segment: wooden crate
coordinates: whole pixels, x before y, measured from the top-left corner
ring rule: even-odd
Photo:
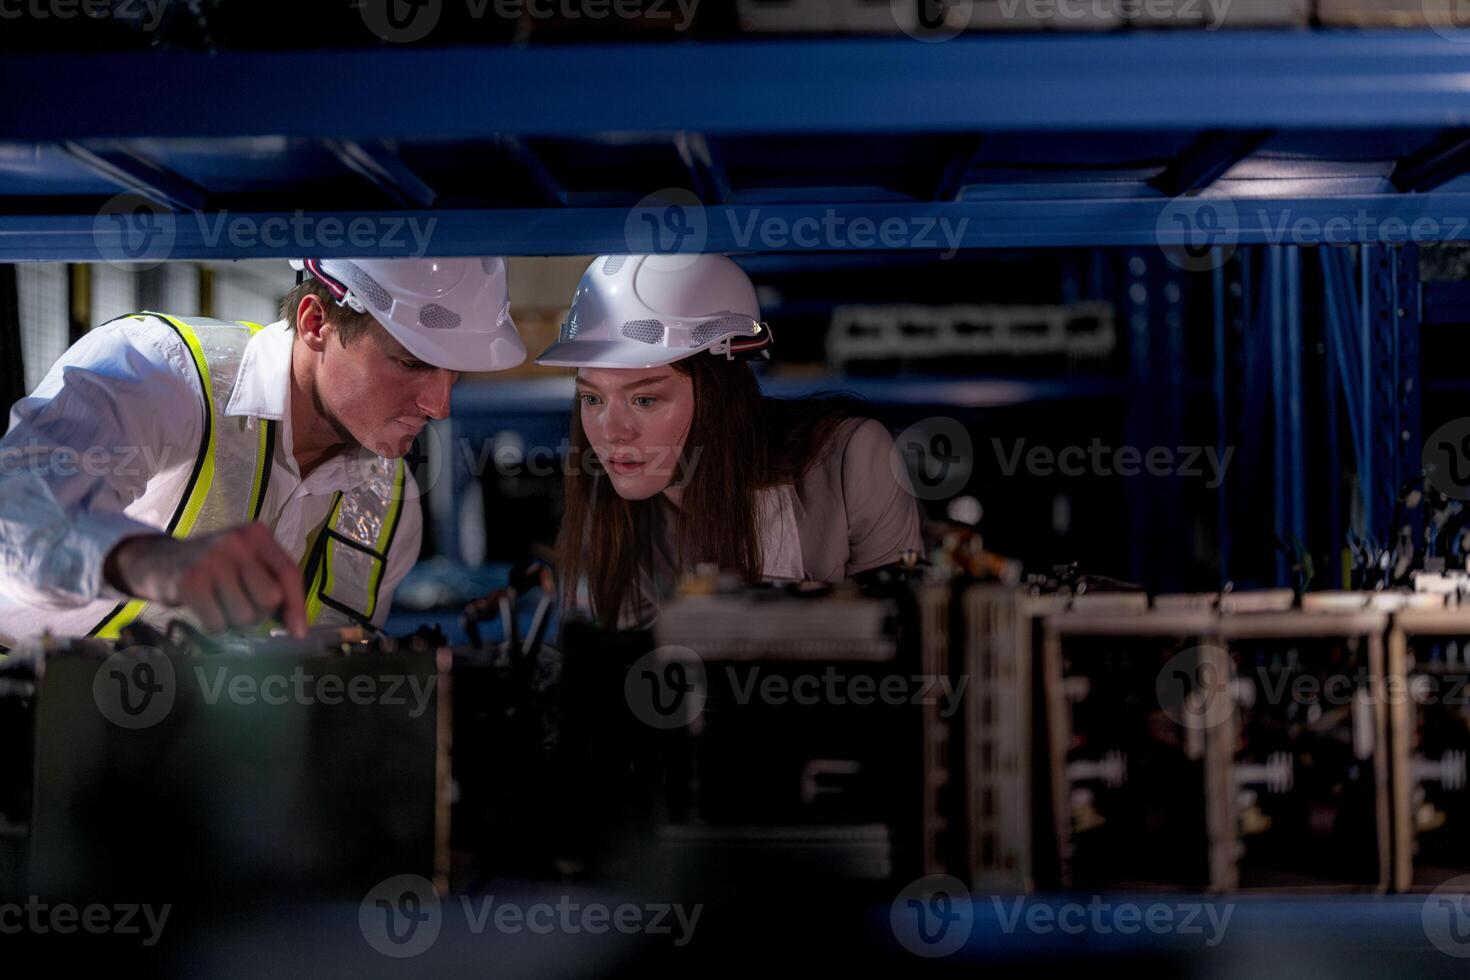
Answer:
[[[1470,850],[1463,845],[1470,818],[1470,790],[1466,784],[1466,755],[1470,745],[1470,684],[1470,609],[1460,608],[1404,611],[1394,615],[1387,642],[1387,669],[1390,682],[1386,689],[1390,722],[1393,829],[1393,884],[1396,891],[1432,889],[1449,878],[1470,872]],[[1432,697],[1423,695],[1420,684],[1433,684]]]
[[[1177,729],[1178,745],[1148,745],[1141,741],[1159,720],[1153,711],[1138,717],[1127,705],[1160,705],[1156,692],[1159,669],[1184,658],[1189,668],[1219,670],[1226,654],[1216,634],[1220,617],[1214,612],[1136,607],[1089,611],[1075,609],[1047,617],[1043,623],[1042,680],[1047,717],[1048,768],[1054,839],[1061,887],[1176,888],[1194,891],[1215,884],[1229,850],[1225,829],[1207,821],[1228,769],[1224,736],[1211,728]],[[1152,850],[1165,838],[1129,819],[1129,798],[1119,791],[1129,784],[1131,765],[1147,749],[1146,764],[1167,767],[1173,774],[1167,793],[1183,796],[1182,812],[1167,821],[1167,832],[1199,842],[1194,854],[1172,851],[1141,853],[1144,837],[1153,837]],[[1158,788],[1133,780],[1145,799],[1139,812],[1144,821],[1157,820],[1160,811],[1149,811],[1149,792]],[[1100,738],[1106,748],[1089,745],[1083,758],[1072,757],[1075,745]],[[1105,697],[1088,702],[1094,685],[1105,685]],[[1154,859],[1155,869],[1140,866],[1146,857]],[[1120,867],[1104,867],[1113,858],[1119,859]]]
[[[1391,820],[1387,710],[1382,695],[1385,675],[1384,640],[1389,615],[1373,608],[1325,611],[1308,610],[1222,617],[1220,633],[1228,648],[1238,684],[1268,686],[1264,670],[1253,670],[1247,661],[1267,655],[1307,664],[1300,677],[1325,675],[1319,696],[1312,699],[1322,714],[1312,723],[1312,705],[1305,708],[1308,723],[1300,726],[1285,752],[1287,788],[1302,784],[1311,825],[1327,816],[1324,802],[1310,795],[1330,783],[1324,793],[1337,799],[1336,828],[1360,826],[1356,835],[1312,851],[1317,836],[1309,835],[1295,847],[1276,845],[1290,857],[1273,865],[1270,837],[1249,842],[1241,825],[1250,823],[1250,812],[1242,809],[1243,766],[1270,768],[1277,757],[1260,758],[1279,744],[1273,740],[1264,747],[1256,743],[1275,709],[1290,717],[1281,685],[1272,699],[1262,703],[1259,692],[1245,698],[1220,730],[1231,746],[1229,791],[1214,799],[1212,819],[1240,833],[1235,855],[1223,866],[1218,885],[1225,889],[1386,891],[1391,882]],[[1327,759],[1333,740],[1313,729],[1331,709],[1339,723],[1346,717],[1353,761]],[[1352,673],[1345,675],[1327,670],[1338,655],[1347,656]],[[1314,855],[1324,861],[1314,868],[1309,865]],[[1353,791],[1360,798],[1342,802]],[[1305,763],[1305,780],[1296,772]]]

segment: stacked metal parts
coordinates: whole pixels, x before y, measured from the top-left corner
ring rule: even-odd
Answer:
[[[299,894],[350,895],[392,874],[420,873],[446,893],[498,878],[640,881],[678,890],[825,881],[888,889],[926,874],[950,873],[979,893],[1104,889],[1403,891],[1431,888],[1467,871],[1470,609],[1437,594],[1252,592],[1148,597],[1140,592],[912,580],[891,574],[843,589],[783,587],[684,594],[667,607],[654,632],[610,633],[582,621],[566,623],[555,649],[542,643],[539,626],[454,649],[431,630],[403,638],[326,630],[308,639],[211,640],[184,630],[14,652],[0,667],[0,728],[27,764],[8,769],[0,804],[5,889],[71,895],[146,884],[172,894],[247,896],[287,885]],[[544,611],[554,583],[528,573],[521,588]],[[516,608],[502,593],[472,605],[466,616]]]

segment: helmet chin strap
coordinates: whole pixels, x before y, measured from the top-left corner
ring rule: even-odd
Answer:
[[[773,341],[772,334],[769,325],[763,323],[759,325],[760,337],[741,342],[732,337],[710,347],[710,353],[717,355],[724,354],[728,362],[738,359],[753,359],[757,353],[764,359],[769,359],[769,349]]]
[[[368,312],[366,306],[342,283],[323,271],[318,259],[305,259],[302,266],[327,288],[336,304],[359,314]],[[298,269],[298,282],[302,281],[302,273]]]

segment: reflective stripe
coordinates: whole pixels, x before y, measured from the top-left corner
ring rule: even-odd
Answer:
[[[323,608],[322,594],[331,592],[330,532],[339,516],[343,494],[339,490],[334,498],[333,504],[319,532],[313,547],[305,578],[308,591],[306,602],[307,625],[314,625]]]
[[[276,421],[266,419],[259,429],[259,445],[257,459],[247,511],[252,521],[258,520],[266,495],[273,467],[274,439]]]
[[[197,335],[193,329],[177,318],[162,314],[156,314],[170,325],[184,342],[191,353],[200,383],[204,406],[204,421],[200,448],[186,489],[166,529],[167,533],[179,539],[187,538],[195,523],[213,482],[215,445],[215,420],[209,367]],[[116,639],[122,629],[137,619],[148,605],[147,600],[135,599],[123,602],[88,635],[108,639]]]
[[[119,636],[121,629],[131,624],[141,614],[148,604],[147,600],[135,599],[120,604],[108,618],[88,635],[106,639],[115,639]]]
[[[343,494],[339,492],[311,550],[304,577],[308,591],[306,607],[308,625],[314,625],[325,608],[331,607],[351,619],[371,623],[376,610],[380,586],[401,514],[407,473],[404,461],[400,459],[395,462],[388,498],[388,505],[371,545],[345,534],[339,525],[344,519],[342,512]],[[339,576],[334,555],[334,546],[337,542],[350,550],[346,553],[361,552],[368,556],[370,567],[365,583],[349,581],[349,588],[365,585],[359,598],[363,605],[362,609],[353,608],[335,596]]]
[[[187,538],[193,528],[213,482],[215,468],[216,426],[209,368],[196,332],[181,320],[167,315],[158,314],[175,327],[188,346],[196,365],[205,393],[205,436],[200,458],[196,462],[196,475],[191,485],[182,517],[176,526],[171,525],[168,530],[177,538]]]
[[[265,420],[259,431],[259,446],[255,471],[250,494],[248,509],[252,521],[257,520],[265,498],[265,493],[273,467],[272,462],[274,438],[274,420]],[[248,321],[238,321],[249,329],[252,338],[263,329],[262,325]]]
[[[406,478],[406,466],[401,458],[396,468],[389,513],[375,545],[375,549],[383,558],[375,563],[370,578],[366,611],[366,616],[370,621],[375,613],[382,573],[385,571],[386,561],[397,527],[402,508],[404,487]]]

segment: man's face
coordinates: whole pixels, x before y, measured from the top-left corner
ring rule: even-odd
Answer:
[[[646,369],[581,368],[576,378],[577,394],[582,425],[592,448],[608,474],[616,493],[625,499],[642,500],[664,491],[679,473],[678,460],[688,434],[694,408],[691,378],[668,366]]]
[[[352,440],[385,458],[396,459],[406,454],[426,421],[448,416],[451,390],[460,372],[438,368],[417,359],[380,325],[373,323],[366,334],[343,347],[332,325],[322,329],[327,341],[317,373],[316,393],[320,412],[345,440]]]

